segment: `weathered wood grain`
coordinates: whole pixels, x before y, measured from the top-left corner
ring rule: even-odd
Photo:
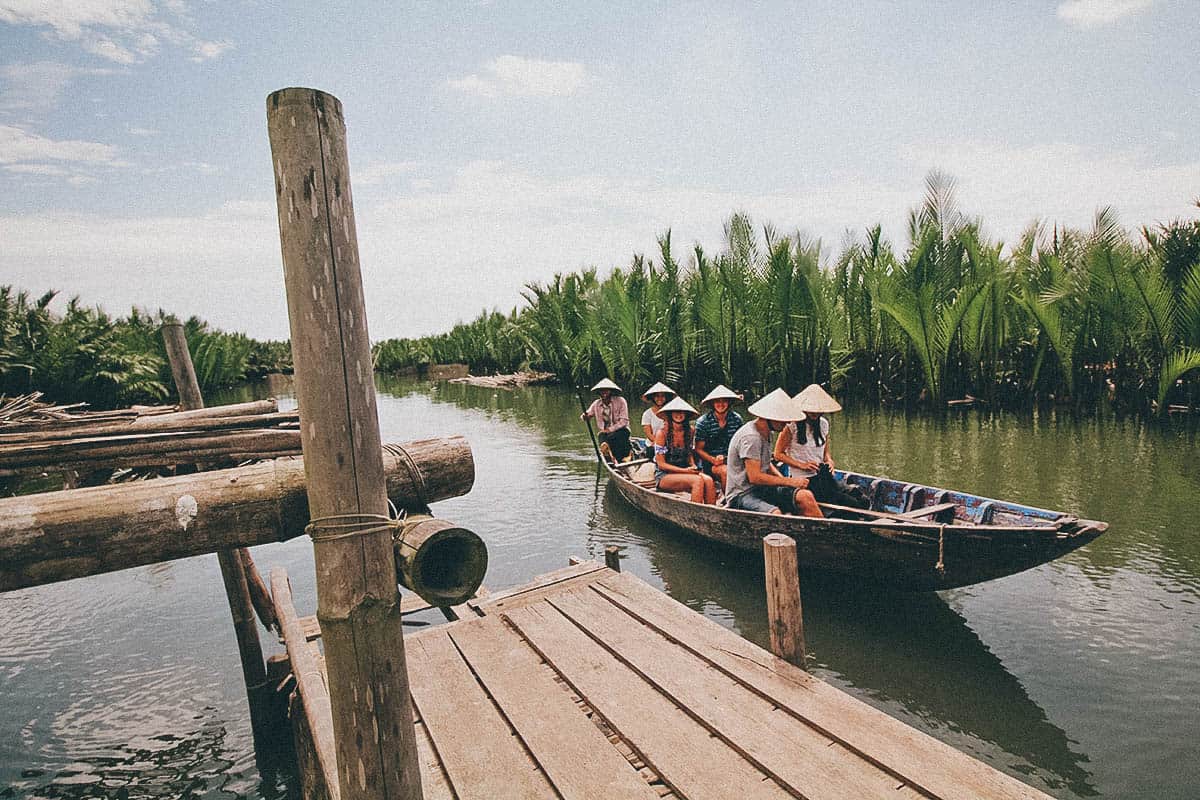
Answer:
[[[564,800],[588,800],[592,798],[621,798],[631,800],[655,800],[658,796],[585,715],[534,652],[498,618],[492,617],[467,625],[452,626],[446,630],[461,653]]]
[[[892,800],[897,780],[872,764],[834,744],[828,737],[789,715],[780,713],[772,702],[757,695],[695,655],[669,641],[631,617],[589,588],[556,594],[545,602],[555,607],[609,652],[741,755],[796,794],[814,800]]]
[[[929,795],[947,800],[976,800],[989,797],[998,800],[1046,800],[1046,795],[871,707],[756,646],[710,620],[691,611],[643,583],[626,575],[610,574],[594,584],[593,590],[675,643],[701,657],[726,674],[856,753],[888,770],[899,779]]]
[[[544,602],[513,609],[504,614],[547,662],[651,766],[676,793],[691,800],[750,800],[791,797],[790,793],[772,780],[764,780],[759,770],[622,663],[610,655],[558,611]]]
[[[457,797],[461,800],[520,800],[555,797],[554,790],[471,672],[444,629],[435,629],[425,634],[409,637],[410,685],[413,699]]]
[[[288,88],[267,97],[267,123],[274,169],[278,216],[309,505],[313,519],[349,514],[385,516],[388,512],[371,351],[364,302],[342,105],[334,96],[312,89]],[[319,616],[325,645],[342,795],[346,798],[421,798],[421,785],[402,634],[395,560],[390,530],[377,528],[373,533],[314,541]]]
[[[247,547],[301,536],[309,519],[302,460],[290,457],[237,468],[132,483],[68,490],[0,499],[0,592],[196,555],[231,547]],[[469,444],[461,436],[404,443],[412,461],[388,452],[383,455],[390,499],[402,508],[418,498],[438,500],[467,493],[474,480],[474,467]]]
[[[806,650],[795,540],[782,534],[770,534],[763,539],[767,609],[771,651],[776,655],[802,668],[806,668]]]

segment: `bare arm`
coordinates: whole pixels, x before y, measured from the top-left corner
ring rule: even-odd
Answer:
[[[765,471],[756,459],[745,458],[744,463],[748,481],[753,485],[780,486],[799,488],[807,488],[808,480],[804,478],[783,477],[769,465]]]
[[[720,465],[725,463],[725,456],[713,456],[708,453],[706,449],[706,441],[699,439],[695,441],[694,448],[696,454],[703,460],[714,465]]]

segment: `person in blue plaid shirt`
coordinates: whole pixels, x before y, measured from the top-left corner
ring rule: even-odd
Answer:
[[[724,488],[726,473],[726,457],[730,440],[743,424],[743,419],[736,411],[731,410],[732,403],[743,398],[723,385],[719,385],[706,396],[701,403],[701,407],[708,406],[709,410],[697,420],[695,428],[695,451],[700,460],[701,467],[706,473],[711,475],[720,487]]]

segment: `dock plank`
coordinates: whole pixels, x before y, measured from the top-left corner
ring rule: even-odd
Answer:
[[[607,570],[603,564],[588,561],[550,572],[539,576],[529,583],[469,600],[467,604],[483,615],[496,614],[503,610],[523,603],[536,602],[547,594],[575,585],[586,585],[604,575]]]
[[[1049,796],[895,719],[760,648],[630,576],[611,572],[592,585],[593,590],[635,617],[801,719],[903,779],[906,784],[940,800],[1048,800]]]
[[[675,702],[710,731],[793,792],[811,800],[858,800],[895,798],[898,780],[857,754],[833,744],[830,738],[787,713],[688,651],[670,642],[593,591],[585,589],[557,594],[547,600],[609,652]]]
[[[782,786],[764,777],[757,768],[698,723],[626,666],[620,663],[549,604],[544,602],[515,608],[503,614],[558,673],[635,751],[679,796],[694,800],[724,800],[735,797],[740,800],[777,799],[792,797]]]
[[[631,800],[656,800],[659,796],[614,747],[596,725],[578,707],[566,688],[556,682],[552,672],[539,656],[497,617],[488,617],[469,625],[454,625],[447,631],[465,658],[564,800],[588,800],[592,798],[627,798]]]
[[[468,668],[443,627],[405,638],[411,695],[454,792],[460,800],[526,800],[530,798],[555,798],[555,792]]]

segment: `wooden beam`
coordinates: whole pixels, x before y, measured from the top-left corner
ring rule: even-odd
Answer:
[[[336,753],[329,693],[319,665],[314,657],[296,612],[286,571],[279,566],[270,572],[271,592],[275,615],[278,620],[300,699],[299,705],[303,712],[303,735],[309,738],[315,751],[316,769],[308,771],[308,778],[318,777],[331,800],[339,800],[339,788]]]
[[[284,458],[236,468],[145,481],[36,494],[0,499],[0,592],[211,552],[230,547],[247,547],[301,536],[309,519],[302,458]],[[461,436],[404,443],[402,457],[394,445],[381,455],[387,480],[387,496],[400,508],[458,496],[469,492],[475,476],[470,446]]]
[[[181,412],[142,416],[125,420],[93,424],[57,427],[46,430],[37,429],[14,433],[0,432],[0,445],[26,444],[98,437],[160,433],[198,432],[252,428],[269,428],[284,425],[298,424],[299,416],[297,411],[280,412],[272,410],[233,414],[221,413],[222,407],[200,409],[196,412]],[[8,430],[0,426],[0,431]]]
[[[279,227],[310,510],[314,520],[344,515],[386,516],[388,512],[371,355],[356,234],[342,106],[337,97],[312,89],[289,87],[267,97],[267,121],[274,168]],[[391,531],[376,524],[359,535],[314,539],[319,617],[323,634],[342,796],[346,798],[421,798],[421,781],[400,619],[400,603]]]

